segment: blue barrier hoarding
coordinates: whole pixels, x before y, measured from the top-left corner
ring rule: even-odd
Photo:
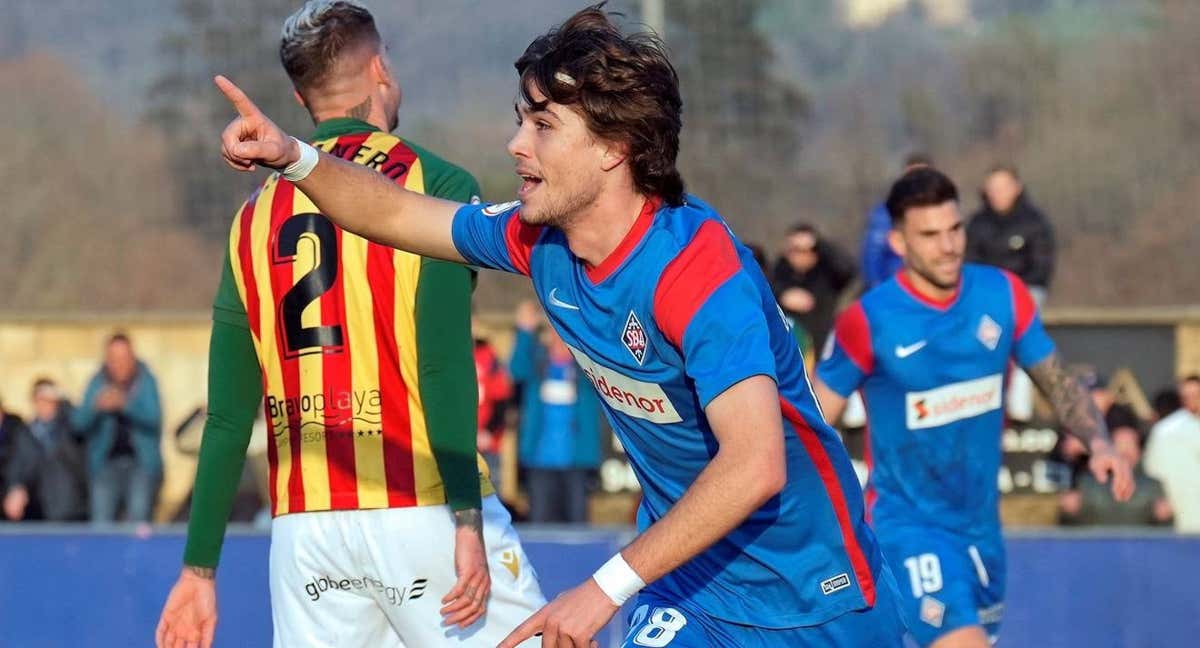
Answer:
[[[1151,648],[1196,645],[1200,632],[1200,537],[1114,533],[1092,534],[1049,532],[1010,536],[1007,608],[1001,639],[1001,646],[1051,648]],[[89,533],[78,528],[10,526],[0,530],[0,646],[50,648],[150,646],[153,642],[153,631],[165,594],[178,574],[184,539],[179,529],[159,530],[145,538],[124,532]],[[225,647],[270,646],[271,628],[266,558],[270,539],[258,534],[232,533],[226,543],[218,585],[220,616],[217,645]],[[527,529],[520,532],[548,597],[580,583],[628,539],[628,531]],[[617,646],[620,625],[614,623],[602,645]]]

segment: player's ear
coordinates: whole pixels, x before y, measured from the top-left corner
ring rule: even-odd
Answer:
[[[627,144],[613,141],[605,141],[603,144],[605,148],[601,161],[601,167],[603,171],[610,171],[616,168],[628,158],[629,154],[629,148]]]
[[[370,65],[371,79],[374,83],[389,86],[395,83],[391,73],[389,64],[385,55],[382,51],[371,56]]]
[[[894,253],[903,258],[906,254],[906,244],[900,228],[903,227],[903,223],[900,223],[890,229],[887,237],[889,246]]]
[[[297,89],[293,88],[292,94],[295,101],[302,107],[307,109],[307,105],[305,100],[301,93]]]

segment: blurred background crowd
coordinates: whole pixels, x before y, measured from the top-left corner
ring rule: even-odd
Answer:
[[[182,520],[187,514],[186,500],[154,511],[163,474],[162,446],[166,443],[184,454],[195,455],[204,413],[200,405],[164,437],[163,411],[153,369],[137,356],[132,338],[118,331],[105,340],[100,364],[74,403],[51,376],[38,377],[28,390],[28,421],[0,406],[0,483],[3,487],[3,515],[8,521],[90,521],[98,524]],[[516,518],[541,523],[630,522],[637,485],[602,415],[597,397],[567,348],[532,301],[521,301],[510,316],[475,321],[475,360],[479,394],[478,447]],[[1087,449],[1073,437],[1055,432],[1052,444],[1020,475],[1041,494],[1056,494],[1056,520],[1063,525],[1173,526],[1179,530],[1200,532],[1200,376],[1188,375],[1172,385],[1156,385],[1148,398],[1140,387],[1121,390],[1083,358],[1071,358],[1109,426],[1116,448],[1136,465],[1137,494],[1130,502],[1116,503],[1087,470]],[[811,367],[830,333],[837,311],[856,296],[895,273],[900,261],[885,243],[888,219],[877,205],[867,214],[857,256],[828,238],[812,223],[794,223],[775,250],[750,243]],[[1051,290],[1056,254],[1053,221],[1032,203],[1016,167],[1000,164],[981,178],[981,203],[967,222],[969,261],[1004,267],[1022,277],[1040,303]],[[259,421],[235,520],[266,523],[265,428]],[[1012,376],[1007,413],[1013,430],[1040,418],[1053,427],[1036,405],[1033,391]],[[865,480],[862,413],[852,407],[841,423]],[[1007,464],[999,477],[1003,491],[1015,491],[1013,468]],[[932,162],[926,154],[909,155],[904,168]],[[1006,450],[1021,450],[1006,438]]]

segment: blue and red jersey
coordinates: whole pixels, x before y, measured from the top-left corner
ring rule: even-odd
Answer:
[[[1041,324],[1035,304],[1023,282],[1013,274],[997,268],[965,264],[958,293],[945,302],[935,302],[917,292],[903,272],[870,291],[838,317],[834,335],[816,372],[825,385],[844,397],[860,389],[866,405],[869,430],[867,446],[870,475],[866,496],[873,524],[883,535],[892,527],[936,527],[971,536],[999,534],[998,487],[1006,380],[1012,361],[1027,368],[1047,358],[1056,348]]]
[[[453,221],[453,239],[459,253],[472,264],[528,275],[551,321],[597,391],[643,489],[638,525],[642,530],[663,517],[708,464],[719,448],[703,408],[733,384],[761,374],[777,381],[784,424],[788,479],[784,490],[717,543],[648,588],[673,600],[688,601],[720,619],[752,626],[784,628],[823,623],[843,613],[872,606],[882,560],[873,535],[865,522],[861,490],[839,437],[822,419],[810,388],[796,343],[752,254],[735,238],[717,212],[690,195],[683,206],[666,206],[650,199],[621,245],[604,261],[594,267],[572,255],[562,230],[525,225],[519,220],[519,203],[462,206]]]

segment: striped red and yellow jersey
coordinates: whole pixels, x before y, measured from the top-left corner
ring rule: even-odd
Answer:
[[[310,511],[417,506],[446,503],[445,488],[433,453],[419,389],[418,356],[415,321],[417,285],[422,257],[375,244],[340,229],[319,213],[312,201],[292,184],[273,173],[240,209],[231,227],[229,250],[233,277],[246,314],[262,372],[266,420],[271,439],[267,447],[273,515]],[[468,173],[393,135],[355,127],[356,121],[313,141],[314,146],[339,157],[374,168],[410,190],[466,201],[479,189]],[[481,494],[493,493],[485,462],[477,456]]]

